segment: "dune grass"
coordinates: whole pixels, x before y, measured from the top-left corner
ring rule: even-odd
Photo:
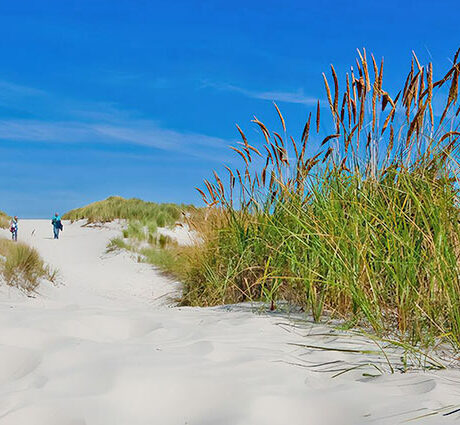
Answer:
[[[6,229],[9,228],[10,218],[7,214],[2,211],[0,211],[0,228]]]
[[[126,220],[127,223],[122,232],[122,238],[116,238],[111,241],[106,249],[110,252],[119,249],[126,249],[135,252],[140,250],[139,245],[143,244],[142,250],[147,245],[150,251],[159,249],[171,242],[157,232],[159,227],[168,227],[173,226],[176,222],[184,219],[189,212],[195,210],[192,206],[188,205],[166,204],[160,204],[151,202],[147,202],[139,199],[126,199],[114,196],[102,201],[96,202],[87,206],[70,211],[63,215],[63,219],[74,221],[84,219],[89,223],[104,222],[108,222],[118,219]],[[147,258],[153,258],[152,252]],[[160,258],[164,254],[160,254],[156,257]]]
[[[0,271],[6,283],[11,286],[15,286],[29,292],[34,291],[43,279],[54,281],[56,277],[57,273],[46,266],[37,251],[24,243],[11,241],[6,239],[0,239]]]
[[[150,233],[148,229],[142,228],[134,231],[130,230],[130,225],[122,233],[122,237],[116,237],[110,240],[106,250],[107,253],[123,250],[129,251],[138,254],[139,260],[156,266],[166,273],[170,274],[179,275],[181,268],[181,257],[177,243],[168,236],[162,234]]]
[[[118,250],[129,249],[129,244],[123,239],[125,238],[117,237],[116,238],[112,238],[109,242],[106,249],[106,252],[110,253]]]
[[[158,228],[171,227],[177,222],[184,221],[186,217],[200,210],[191,205],[163,204],[148,202],[138,199],[126,199],[114,196],[87,206],[70,211],[63,215],[63,219],[72,220],[85,220],[89,223],[108,222],[118,219],[126,220],[126,226],[122,231],[122,236],[111,240],[107,247],[107,252],[113,252],[117,250],[127,250],[138,254],[145,261],[159,267],[164,271],[178,273],[178,256],[175,251],[176,245],[169,237],[157,232]]]
[[[136,198],[128,199],[116,196],[112,196],[102,201],[95,202],[84,207],[72,210],[63,215],[63,219],[74,221],[85,219],[90,223],[101,222],[109,222],[118,219],[124,219],[134,223],[137,222],[142,226],[157,227],[162,227],[172,225],[178,220],[180,220],[183,213],[190,207],[186,205],[162,204],[147,202]]]
[[[396,335],[403,340],[428,345],[445,340],[459,348],[460,329],[459,204],[459,119],[458,84],[460,69],[457,53],[449,70],[436,81],[432,64],[421,66],[415,54],[404,85],[395,97],[385,90],[383,80],[383,62],[378,66],[372,55],[369,63],[365,52],[359,52],[356,69],[347,75],[341,92],[335,69],[331,66],[332,90],[327,77],[323,74],[330,113],[326,115],[319,103],[309,117],[299,142],[288,136],[285,120],[275,104],[281,128],[273,132],[257,119],[253,121],[261,134],[263,143],[250,142],[238,126],[243,141],[233,149],[242,161],[242,168],[228,169],[228,184],[216,173],[200,192],[208,206],[207,216],[198,221],[205,243],[191,248],[182,257],[180,276],[185,282],[183,304],[208,305],[255,300],[265,301],[274,309],[279,300],[287,300],[302,306],[318,321],[326,315],[345,319],[372,328],[377,335]],[[434,96],[445,105],[440,111],[433,109]],[[307,156],[312,146],[321,146],[321,150]],[[323,133],[322,126],[334,130]]]
[[[140,250],[140,253],[144,262],[154,265],[166,273],[176,276],[180,275],[183,262],[183,258],[180,254],[180,247],[163,244],[162,246],[151,246]]]

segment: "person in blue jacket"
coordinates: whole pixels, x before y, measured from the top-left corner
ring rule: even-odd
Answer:
[[[54,239],[59,239],[59,231],[64,229],[61,221],[61,218],[57,212],[56,212],[54,217],[52,218],[52,222],[51,222],[53,226]]]

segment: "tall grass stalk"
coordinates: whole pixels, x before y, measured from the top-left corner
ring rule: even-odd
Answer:
[[[185,284],[184,303],[204,305],[255,300],[266,300],[274,309],[278,300],[287,300],[306,307],[317,321],[326,313],[371,326],[378,335],[397,334],[405,340],[430,344],[437,338],[445,338],[458,347],[460,337],[459,196],[459,117],[458,86],[460,67],[458,51],[446,73],[436,81],[432,63],[422,67],[414,53],[403,88],[395,95],[390,95],[383,83],[383,59],[379,65],[371,54],[369,61],[365,51],[360,51],[356,66],[346,76],[341,91],[338,77],[332,65],[330,78],[324,74],[328,114],[319,106],[310,114],[299,142],[288,136],[285,119],[275,104],[282,129],[272,132],[258,118],[253,120],[262,137],[263,143],[250,142],[239,126],[242,142],[232,148],[242,161],[242,168],[228,169],[228,181],[215,173],[199,191],[208,206],[207,215],[198,223],[204,228],[202,245],[190,249],[181,271]],[[433,104],[434,97],[445,105],[438,111]],[[321,124],[332,130],[320,137]],[[321,146],[320,150],[308,156],[313,146]]]

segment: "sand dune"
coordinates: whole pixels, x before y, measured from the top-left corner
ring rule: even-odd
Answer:
[[[116,226],[100,228],[81,228],[78,223],[66,224],[61,241],[52,240],[49,220],[21,221],[20,237],[36,247],[48,263],[60,270],[59,285],[42,285],[36,298],[29,298],[3,288],[0,295],[0,425],[94,425],[180,424],[199,425],[394,424],[412,420],[418,424],[443,424],[460,420],[460,413],[451,413],[460,407],[460,373],[456,370],[381,374],[378,370],[389,372],[388,363],[372,341],[345,333],[339,335],[326,326],[290,321],[283,314],[257,315],[246,305],[205,309],[172,307],[171,301],[180,287],[126,253],[105,254],[108,239],[118,234]],[[401,351],[388,350],[391,363],[398,367]],[[377,351],[367,355],[353,351],[362,349]],[[335,377],[341,371],[357,366],[354,370]],[[301,346],[329,347],[329,351]],[[332,350],[347,347],[348,352]]]

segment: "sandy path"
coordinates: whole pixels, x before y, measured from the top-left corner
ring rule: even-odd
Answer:
[[[116,229],[90,229],[68,224],[60,241],[52,241],[50,221],[21,221],[20,237],[36,247],[48,263],[59,269],[63,285],[42,287],[38,297],[30,299],[4,288],[0,293],[0,425],[81,425],[194,424],[198,425],[357,424],[363,423],[393,424],[416,418],[415,423],[432,424],[452,423],[460,419],[459,413],[442,416],[460,407],[460,373],[453,371],[386,374],[376,378],[363,377],[363,371],[376,373],[374,367],[364,368],[333,378],[334,370],[371,361],[383,368],[386,361],[380,356],[369,356],[308,349],[289,344],[327,345],[331,347],[376,348],[372,343],[345,336],[338,338],[318,335],[331,332],[327,327],[303,324],[298,329],[278,324],[288,322],[280,315],[262,316],[252,313],[243,306],[213,309],[171,308],[165,301],[178,287],[154,271],[150,266],[138,263],[127,254],[107,255],[104,250],[108,240],[117,233]],[[396,365],[400,353],[389,353]]]

